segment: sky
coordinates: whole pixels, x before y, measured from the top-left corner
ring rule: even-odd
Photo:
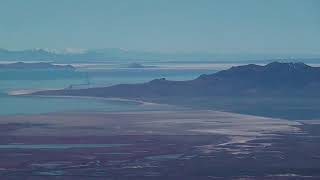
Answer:
[[[301,53],[320,54],[320,0],[314,0],[0,0],[0,48],[16,50],[22,49],[41,48],[59,49],[68,48],[90,49],[97,48],[120,48],[129,50],[163,52],[196,52],[219,53]]]

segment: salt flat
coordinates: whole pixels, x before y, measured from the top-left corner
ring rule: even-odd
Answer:
[[[77,136],[92,135],[96,136],[115,135],[205,135],[209,134],[226,135],[235,142],[244,142],[247,140],[270,137],[285,133],[299,133],[301,124],[298,122],[281,119],[267,118],[255,116],[223,112],[198,110],[194,110],[188,111],[183,110],[179,111],[154,111],[132,112],[82,112],[54,113],[38,115],[16,116],[0,116],[0,126],[11,124],[19,125],[11,131],[1,133],[8,133],[11,135],[36,136]]]

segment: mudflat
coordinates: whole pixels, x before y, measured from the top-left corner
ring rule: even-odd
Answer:
[[[73,112],[18,116],[0,116],[0,137],[0,171],[1,179],[53,179],[57,178],[68,179],[139,179],[143,178],[160,179],[182,179],[239,178],[249,177],[253,179],[265,178],[269,179],[312,178],[319,178],[320,167],[319,140],[319,126],[281,119],[268,118],[215,111],[195,110],[181,110],[177,111],[110,112]]]

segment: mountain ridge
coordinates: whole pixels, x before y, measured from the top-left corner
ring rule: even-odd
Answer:
[[[36,95],[57,95],[80,96],[109,97],[132,98],[141,98],[145,99],[152,98],[175,97],[201,97],[224,96],[299,96],[318,96],[318,91],[320,91],[320,68],[307,65],[303,63],[286,63],[274,62],[263,66],[250,64],[248,65],[232,67],[232,68],[207,75],[202,75],[195,79],[186,81],[174,81],[166,80],[165,78],[157,79],[145,83],[135,84],[123,84],[107,87],[83,89],[68,89],[52,91],[37,92]]]

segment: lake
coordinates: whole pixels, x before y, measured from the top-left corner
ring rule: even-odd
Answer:
[[[214,66],[207,68],[191,68],[187,66],[168,65],[164,65],[158,68],[123,68],[120,66],[105,66],[98,64],[78,64],[77,73],[71,77],[69,73],[68,76],[59,75],[58,78],[53,78],[47,74],[52,72],[43,71],[39,72],[30,72],[31,76],[28,79],[28,74],[16,72],[13,79],[12,74],[2,74],[2,77],[0,81],[0,115],[34,114],[71,111],[119,111],[142,110],[155,110],[169,108],[164,106],[150,105],[146,106],[136,102],[88,98],[63,98],[20,96],[9,96],[8,93],[15,90],[28,89],[58,89],[65,88],[71,85],[78,85],[85,84],[89,78],[90,86],[85,86],[85,88],[107,86],[123,83],[135,83],[146,82],[158,78],[165,78],[171,80],[184,80],[193,79],[202,74],[209,74],[217,71]],[[83,76],[84,72],[87,76]],[[37,80],[33,79],[37,76]]]

